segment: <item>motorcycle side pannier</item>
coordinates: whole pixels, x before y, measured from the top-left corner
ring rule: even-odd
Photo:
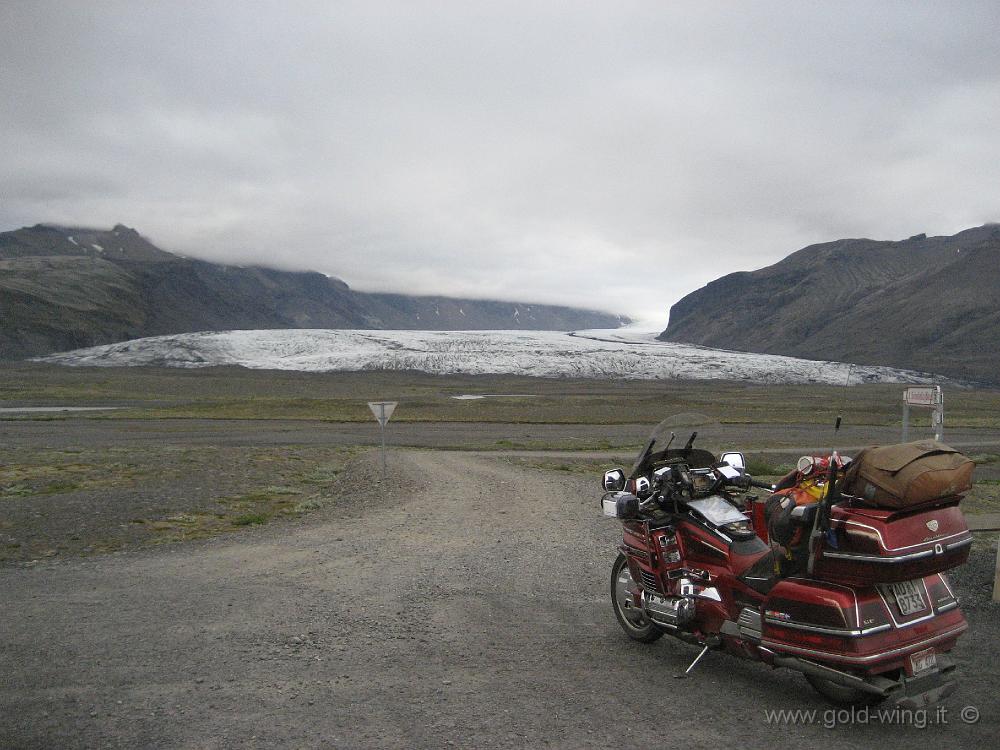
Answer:
[[[925,440],[888,446],[867,448],[861,451],[848,467],[842,488],[842,492],[853,496],[874,507],[901,509],[960,495],[971,489],[974,462],[949,446],[933,440]]]

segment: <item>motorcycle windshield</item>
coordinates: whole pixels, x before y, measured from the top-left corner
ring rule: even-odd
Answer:
[[[650,473],[657,464],[676,458],[684,460],[691,468],[700,468],[714,465],[717,461],[713,449],[718,450],[721,433],[719,419],[706,414],[689,412],[671,415],[656,425],[643,449],[639,454],[632,468],[630,479]]]

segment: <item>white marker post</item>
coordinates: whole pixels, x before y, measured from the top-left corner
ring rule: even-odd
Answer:
[[[381,437],[382,480],[386,481],[386,454],[385,427],[391,416],[398,402],[368,402],[369,407],[373,413],[380,426]]]

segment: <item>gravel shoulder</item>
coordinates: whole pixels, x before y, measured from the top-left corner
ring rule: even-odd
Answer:
[[[335,501],[302,519],[184,545],[0,569],[0,593],[6,605],[0,623],[0,746],[17,748],[132,747],[206,748],[263,747],[409,748],[414,747],[612,747],[763,745],[776,738],[832,747],[910,747],[931,737],[952,747],[978,747],[1000,732],[995,691],[1000,669],[990,653],[1000,634],[1000,609],[982,595],[994,561],[984,548],[955,576],[972,628],[955,651],[965,682],[948,703],[950,723],[921,729],[910,724],[824,727],[825,704],[798,676],[716,654],[707,655],[691,680],[673,681],[697,650],[666,638],[648,647],[632,643],[620,632],[607,601],[607,582],[619,528],[598,516],[594,477],[517,467],[504,458],[459,452],[410,450],[394,452],[389,481],[377,483],[376,453],[361,454],[342,472]],[[779,728],[766,723],[765,709],[816,709],[814,723]],[[980,723],[966,726],[956,716],[966,704],[980,708]]]

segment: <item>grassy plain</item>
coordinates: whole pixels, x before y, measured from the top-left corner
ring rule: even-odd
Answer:
[[[756,475],[773,478],[790,469],[798,455],[791,446],[827,444],[837,413],[852,430],[842,437],[867,444],[869,434],[894,435],[900,422],[900,386],[759,385],[721,381],[605,381],[487,376],[438,376],[402,372],[308,373],[220,368],[185,370],[161,368],[72,368],[22,363],[0,365],[0,406],[117,406],[118,410],[74,413],[0,412],[0,562],[17,563],[45,557],[111,551],[132,546],[197,539],[300,515],[336,503],[338,475],[376,431],[366,401],[400,401],[392,422],[401,437],[408,430],[425,441],[400,444],[499,451],[565,451],[570,456],[507,456],[503,460],[552,472],[587,473],[596,477],[611,463],[628,465],[650,425],[675,412],[706,413],[719,419],[732,446],[744,447]],[[969,451],[980,465],[980,481],[964,507],[970,512],[1000,512],[1000,391],[948,390],[947,427],[985,445]],[[476,399],[455,399],[463,395],[501,396]]]
[[[393,417],[393,421],[580,424],[655,424],[662,416],[679,412],[708,412],[731,424],[824,424],[840,412],[848,425],[892,425],[901,423],[901,385],[863,385],[847,388],[823,385],[766,385],[727,381],[611,381],[533,378],[510,376],[431,375],[412,372],[303,373],[230,367],[183,370],[167,368],[77,368],[25,363],[0,365],[0,405],[110,405],[126,407],[118,411],[88,414],[93,419],[161,419],[168,418],[329,420],[335,422],[364,422],[372,419],[366,401],[393,400],[406,403]],[[1000,428],[1000,390],[953,390],[947,392],[947,420],[949,427]],[[516,394],[523,398],[454,399],[465,394]],[[4,419],[26,418],[6,413]],[[59,417],[34,415],[34,419]]]
[[[357,451],[353,448],[284,445],[252,447],[118,444],[83,449],[37,450],[6,446],[0,465],[0,561],[26,560],[58,555],[113,551],[131,546],[205,538],[244,527],[299,516],[328,504],[336,495],[337,476]]]

